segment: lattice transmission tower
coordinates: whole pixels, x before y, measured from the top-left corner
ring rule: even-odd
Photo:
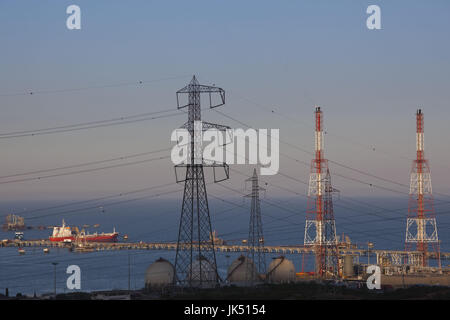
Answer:
[[[194,75],[191,82],[177,92],[177,109],[188,108],[188,121],[181,127],[189,132],[188,158],[186,164],[176,165],[175,170],[177,183],[184,182],[184,190],[175,261],[176,279],[179,285],[190,287],[212,287],[217,285],[220,279],[217,270],[215,251],[205,182],[204,171],[205,166],[213,167],[215,182],[226,180],[229,176],[229,167],[224,163],[211,162],[203,158],[203,152],[202,143],[203,131],[210,129],[225,130],[229,127],[201,121],[201,95],[206,93],[209,97],[209,107],[214,108],[225,104],[225,91],[219,87],[200,85]],[[224,168],[226,177],[217,181],[215,171],[217,167]],[[185,168],[184,179],[178,180],[177,168]],[[180,106],[180,101],[183,95],[187,95],[188,103]],[[217,104],[213,104],[213,100],[218,100]]]
[[[246,280],[252,282],[258,278],[260,274],[266,274],[266,265],[262,224],[260,203],[260,199],[259,197],[260,191],[265,191],[265,189],[259,186],[256,169],[254,169],[253,176],[245,181],[252,183],[252,193],[245,196],[251,198],[251,209],[248,240],[247,257],[247,261],[253,261],[255,268],[247,267],[246,270]],[[256,270],[258,274],[254,274]]]
[[[415,242],[417,251],[421,252],[420,261],[414,261],[414,255],[410,255],[410,264],[417,265],[424,267],[428,266],[428,246],[431,244],[438,257],[440,267],[439,246],[439,242],[433,202],[430,167],[424,155],[424,116],[420,108],[416,113],[416,159],[413,160],[410,181],[409,205],[406,229],[406,235],[405,246],[407,250],[411,250],[411,247]]]
[[[332,194],[336,191],[331,184],[331,178],[328,166],[328,160],[324,159],[323,149],[324,145],[323,126],[323,114],[319,106],[315,108],[315,157],[311,162],[311,166],[308,195],[305,230],[304,243],[305,246],[313,246],[315,253],[315,262],[316,274],[324,278],[339,276],[339,261],[337,244],[336,229],[334,216]]]

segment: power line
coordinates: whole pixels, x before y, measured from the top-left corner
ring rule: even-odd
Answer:
[[[5,184],[21,182],[29,181],[40,180],[57,177],[70,175],[77,174],[92,172],[102,170],[121,167],[146,163],[154,161],[166,159],[170,158],[170,156],[164,156],[142,160],[120,164],[99,167],[97,168],[86,169],[68,172],[56,174],[47,175],[36,177],[11,180],[0,182],[0,184]]]
[[[146,117],[152,115],[164,113],[168,113],[168,112],[172,113],[175,112],[171,109],[169,110],[165,110],[161,110],[157,111],[144,113],[133,115],[118,117],[109,119],[94,121],[79,123],[61,126],[29,130],[17,131],[10,132],[4,133],[0,133],[0,136],[6,136],[24,134],[32,133],[36,133],[44,131],[49,131],[54,130],[65,129],[83,126],[93,125],[126,120],[137,118]]]
[[[19,173],[11,174],[3,176],[0,176],[0,179],[4,179],[22,176],[24,176],[61,170],[77,168],[87,166],[100,164],[109,162],[120,161],[132,158],[139,157],[152,154],[171,150],[171,148],[167,148],[163,149],[151,151],[133,154],[112,158],[101,160],[87,162],[71,165],[64,166],[53,168],[38,170]]]
[[[300,179],[292,177],[291,175],[285,174],[280,171],[275,172],[279,175],[283,176],[294,181],[299,182],[307,186],[309,185],[308,183]],[[362,183],[368,185],[372,187],[374,186],[379,188],[386,189],[390,191],[392,191],[393,189],[386,188],[381,186],[375,185],[371,183],[367,183],[363,181],[337,174],[338,175],[345,178]],[[307,163],[297,159],[287,156],[286,154],[280,153],[283,156],[288,157],[288,158],[304,164],[308,166],[310,165]],[[368,204],[362,201],[357,201],[364,204],[370,207],[374,207],[374,205]],[[384,208],[378,207],[384,210],[389,211],[389,210]],[[247,160],[248,160],[247,157],[242,157]],[[244,124],[245,126],[249,127],[248,125]],[[396,192],[400,192],[400,191],[393,190],[396,191]]]
[[[381,186],[371,184],[361,180],[347,177],[340,175],[341,176],[349,179],[355,181],[355,180],[358,182],[367,184],[371,186],[375,186],[381,188],[391,191],[402,193],[401,191],[396,190],[389,188],[388,188]],[[307,183],[298,179],[292,178],[291,176],[281,173],[281,176],[282,175],[290,179],[293,179],[298,181],[304,184],[306,184]],[[234,120],[242,124],[247,127],[251,127],[239,120],[232,118],[232,120]],[[374,206],[372,205],[364,204],[368,206]],[[362,203],[364,202],[360,201],[358,201]],[[222,114],[224,113],[218,112]],[[385,210],[388,210],[386,209],[382,208]],[[279,171],[278,174],[280,174],[280,173]],[[376,215],[375,213],[374,215]],[[382,218],[384,218],[383,216]]]
[[[133,123],[145,121],[150,121],[163,118],[166,118],[183,115],[179,112],[174,112],[169,114],[157,116],[138,118],[140,119],[126,120],[103,120],[95,121],[101,124],[86,125],[80,124],[63,126],[59,126],[60,129],[53,129],[58,127],[21,131],[25,133],[5,133],[0,135],[0,139],[5,139],[25,137],[34,136],[46,135],[50,134],[59,133],[71,132],[89,129],[114,126]],[[129,117],[135,117],[134,115]],[[122,117],[125,119],[126,117]]]
[[[108,207],[131,202],[157,197],[164,195],[180,192],[183,189],[176,189],[178,190],[173,190],[145,196],[135,198],[131,199],[122,200],[114,202],[103,204],[102,207]],[[74,209],[58,212],[32,217],[26,218],[29,220],[41,218],[50,216],[63,215],[71,214],[83,211],[93,210],[94,209],[98,209],[98,206],[88,206],[90,207],[86,207]]]
[[[386,220],[400,220],[404,218],[403,216],[386,218],[387,217],[380,217],[381,219],[359,222],[355,222],[349,217],[344,217],[340,216],[339,219],[351,221],[352,225],[357,224],[365,224],[373,222],[382,222]],[[293,210],[279,205],[275,205],[278,208],[293,214],[283,218],[285,220],[293,216],[298,216],[300,213]],[[354,233],[359,233],[369,235],[369,233],[358,230],[351,229],[347,227],[340,227],[340,229],[347,230]],[[238,190],[228,187],[227,187],[222,184],[218,184],[221,186],[230,190],[243,194]],[[383,231],[383,234],[386,235],[385,229],[387,228],[383,228],[377,231]],[[450,211],[445,211],[440,214],[450,214]],[[291,224],[298,225],[300,224],[287,220]],[[381,237],[381,238],[389,241],[390,239],[385,238]],[[269,201],[261,201],[268,203],[269,205],[273,205],[267,202]],[[388,234],[393,234],[398,232],[392,232]],[[248,177],[249,175],[242,174]],[[230,170],[237,171],[237,170],[230,169]],[[397,230],[396,227],[392,228]],[[364,216],[365,214],[360,215]],[[275,184],[270,184],[273,185]]]
[[[334,173],[332,174],[343,178],[349,180],[356,182],[375,188],[396,193],[405,194],[409,194],[409,193],[378,185],[373,183],[368,182],[358,179],[346,176],[341,174]],[[331,162],[338,165],[346,168],[351,169],[361,174],[364,174],[371,177],[384,181],[394,183],[398,185],[407,186],[403,184],[389,179],[388,179],[371,174],[358,169],[355,169],[349,166],[341,164],[339,162],[332,160],[328,160]],[[310,155],[313,155],[313,153],[309,151],[287,142],[280,139],[280,143],[287,145],[293,148],[301,151]],[[218,113],[238,123],[243,125],[248,128],[254,128],[251,126],[220,111],[214,110]],[[280,152],[280,155],[290,159],[294,160],[299,163],[309,166],[309,164],[303,161],[297,159],[293,159],[293,158],[285,154]],[[442,193],[435,193],[448,197],[450,197],[450,195],[440,194]],[[308,185],[306,182],[301,182],[304,183]],[[289,178],[293,177],[287,176]]]
[[[93,202],[97,202],[106,200],[126,196],[132,194],[139,193],[162,187],[171,186],[174,184],[172,183],[168,183],[166,184],[158,185],[140,189],[124,192],[117,194],[86,200],[73,202],[68,203],[54,206],[44,207],[36,209],[26,210],[18,212],[16,213],[25,214],[31,214],[36,212],[47,211],[57,209],[89,203]],[[0,217],[4,217],[8,214],[4,213],[6,214],[0,215]]]
[[[395,209],[387,209],[373,205],[371,205],[364,203],[367,207],[373,207],[381,209],[383,211],[373,212],[366,212],[359,214],[348,216],[342,217],[346,219],[371,215],[381,218],[378,220],[374,220],[359,222],[351,222],[354,224],[377,222],[388,220],[400,220],[404,218],[404,216],[394,217],[387,217],[379,215],[378,213],[387,212],[397,212],[401,211],[406,212],[408,208],[407,207],[403,208]],[[306,195],[303,194],[282,186],[269,182],[263,181],[268,185],[276,187],[280,189],[306,198]],[[342,201],[350,201],[347,199],[340,199],[340,201],[335,202],[334,205],[345,209],[355,210],[350,207],[345,206],[340,203]],[[240,174],[244,176],[248,177],[250,176],[242,172],[235,169],[230,168],[231,171]],[[444,202],[440,205],[448,204],[449,202]]]
[[[238,94],[238,98],[242,100],[250,103],[262,110],[266,111],[272,115],[277,115],[297,125],[300,123],[308,127],[312,128],[311,124],[300,119],[293,119],[292,116],[288,116],[281,113],[274,107],[265,106],[248,98],[242,96],[242,95]],[[351,138],[326,131],[325,134],[329,135],[334,136],[340,139],[340,141],[346,141],[351,144],[359,146],[369,150],[383,153],[389,156],[394,156],[389,152],[387,152],[377,147],[356,141]],[[393,155],[401,159],[411,160],[411,158],[401,155]]]
[[[299,179],[293,177],[289,175],[283,173],[279,171],[276,173],[285,177],[301,183],[307,185],[308,185],[308,183]],[[361,201],[358,201],[370,207],[374,207],[373,205],[365,203]],[[384,208],[378,207],[386,211],[390,211],[389,210]],[[249,127],[248,125],[241,122],[243,124],[247,127]],[[242,158],[244,158],[247,160],[249,160],[245,157]],[[298,159],[294,159],[294,160],[299,161]],[[366,182],[360,181],[363,183],[365,183]],[[285,155],[283,154],[281,153],[281,155]],[[374,184],[370,184],[371,186]],[[350,178],[348,179],[353,179],[351,178]],[[382,187],[381,187],[379,188],[384,188]],[[232,168],[231,170],[233,170]],[[235,169],[234,171],[236,171]],[[303,194],[302,196],[304,196]]]
[[[300,223],[296,223],[292,221],[287,219],[293,216],[299,216],[299,213],[290,209],[284,207],[279,205],[274,205],[274,204],[267,201],[263,201],[266,203],[272,206],[274,206],[284,211],[290,212],[290,213],[294,212],[295,213],[291,215],[286,217],[275,217],[265,214],[262,215],[267,216],[279,221],[284,220],[288,222],[290,224],[288,228],[294,227],[292,225],[302,226],[304,225]],[[349,228],[340,228],[342,229],[350,231],[350,232],[359,233],[367,235],[369,233],[358,230],[353,230]],[[241,194],[244,194],[238,190],[224,186],[224,185],[219,183],[219,185],[225,188]],[[223,235],[227,236],[225,235],[239,234],[239,232],[233,231],[235,232],[230,232]],[[226,201],[239,207],[244,206],[242,205],[236,204],[230,201]],[[383,239],[389,241],[393,240],[392,239],[388,239],[385,237],[380,237]],[[241,234],[245,234],[246,229],[240,229],[242,230]],[[270,230],[267,234],[271,234]],[[265,225],[270,224],[270,222],[265,224]],[[298,233],[298,230],[293,231]]]
[[[95,89],[115,88],[119,87],[134,86],[141,86],[147,84],[164,81],[189,77],[191,75],[182,75],[180,76],[168,77],[150,80],[143,80],[111,84],[95,85],[83,87],[74,88],[58,89],[36,90],[29,90],[25,92],[7,93],[1,93],[0,97],[23,96],[31,95],[49,94],[66,93],[77,92]]]
[[[334,160],[327,160],[336,165],[376,179],[394,184],[407,188],[410,187],[403,183],[386,178],[378,176],[368,172],[346,165]],[[388,191],[399,193],[408,194],[408,193],[389,188],[372,183],[365,182],[361,180],[334,173],[333,174],[352,181],[364,184],[371,187],[378,188],[383,190]],[[288,142],[280,139],[280,143],[284,144],[293,148],[309,155],[314,155],[314,153],[310,151]],[[216,112],[227,118],[228,118],[248,128],[254,128],[250,125],[244,122],[222,112],[217,110],[213,110]],[[305,165],[310,166],[307,163],[296,159],[296,161]],[[450,195],[439,193],[434,192],[445,197],[450,197]],[[288,158],[290,157],[280,152],[280,155],[285,156]]]

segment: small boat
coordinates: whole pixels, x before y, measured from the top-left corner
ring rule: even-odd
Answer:
[[[128,235],[125,234],[123,237],[124,240],[128,240]]]
[[[19,248],[18,253],[19,251],[20,256],[21,255],[25,254],[25,250],[23,248]]]
[[[48,248],[44,248],[43,251],[44,253],[48,254],[50,252]]]

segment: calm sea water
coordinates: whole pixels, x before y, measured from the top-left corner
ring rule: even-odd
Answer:
[[[144,287],[145,269],[160,256],[174,263],[175,251],[138,251],[132,250],[79,253],[70,252],[66,249],[50,248],[50,254],[44,254],[41,248],[26,248],[26,255],[19,255],[16,248],[0,248],[0,292],[4,293],[6,287],[11,295],[18,293],[28,294],[53,292],[54,278],[53,261],[58,263],[56,268],[57,292],[68,292],[66,285],[67,276],[66,269],[69,265],[76,264],[81,268],[81,281],[82,291],[118,289],[127,289],[129,275],[132,290]],[[94,209],[71,212],[66,211],[87,207],[96,206],[91,203],[45,210],[23,214],[27,225],[60,225],[63,217],[68,224],[75,226],[101,224],[98,228],[88,228],[90,232],[111,232],[115,227],[122,237],[126,233],[129,237],[128,242],[149,241],[176,241],[179,222],[181,201],[177,199],[146,202],[135,202],[101,208],[101,203]],[[360,246],[367,246],[368,241],[374,243],[376,249],[404,249],[407,200],[401,199],[347,199],[335,200],[335,215],[338,235],[343,233]],[[302,199],[267,199],[261,206],[264,234],[267,245],[294,245],[303,243],[306,202]],[[209,200],[213,227],[221,238],[239,243],[248,236],[249,210],[216,200]],[[443,202],[437,202],[436,209],[442,251],[450,251],[450,205]],[[20,211],[43,208],[68,203],[64,202],[4,203],[0,204],[1,219],[12,210],[20,215]],[[217,252],[217,262],[220,275],[225,279],[227,268],[240,254]],[[305,270],[313,270],[313,256],[288,255],[288,259],[292,260],[297,270],[301,270],[303,261]],[[46,239],[51,233],[50,229],[44,230],[24,230],[26,239]],[[14,238],[14,232],[0,232],[0,239]],[[241,199],[228,199],[239,205],[250,206]],[[269,253],[266,257],[267,266],[276,255]],[[359,261],[367,262],[364,257]],[[444,265],[450,264],[445,260]]]

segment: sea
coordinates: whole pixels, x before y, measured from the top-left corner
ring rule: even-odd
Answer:
[[[9,295],[39,295],[53,293],[55,284],[57,293],[66,293],[76,291],[97,291],[119,289],[140,289],[144,287],[146,270],[156,259],[165,258],[174,264],[176,251],[154,250],[111,250],[80,253],[63,248],[49,248],[50,253],[43,253],[43,247],[27,247],[23,255],[19,254],[17,247],[0,247],[0,294],[8,290]],[[181,208],[181,199],[175,198],[124,202],[116,204],[75,201],[13,201],[0,203],[0,220],[12,212],[24,217],[26,225],[34,228],[24,231],[24,239],[48,239],[53,229],[39,230],[33,227],[61,225],[63,218],[69,226],[89,225],[85,229],[91,233],[118,231],[122,242],[124,234],[128,236],[127,242],[177,242]],[[336,222],[336,232],[339,238],[348,240],[364,249],[371,243],[374,249],[405,249],[406,218],[408,213],[408,199],[398,198],[342,198],[334,199],[334,214]],[[263,196],[261,200],[261,216],[265,245],[303,245],[306,213],[306,202],[304,198],[271,198]],[[241,244],[248,236],[250,217],[250,201],[239,197],[240,198],[210,199],[209,204],[212,228],[217,232],[217,236],[228,243]],[[441,199],[434,203],[441,251],[450,252],[450,199]],[[286,253],[286,258],[292,261],[297,271],[314,271],[314,256]],[[217,252],[216,257],[219,276],[226,280],[228,266],[242,253]],[[68,289],[66,282],[69,276],[66,269],[72,265],[80,266],[81,273],[81,289]],[[1,230],[0,240],[14,238],[14,232]],[[265,267],[268,268],[272,260],[281,254],[265,254]],[[375,262],[375,255],[359,257],[359,263]],[[450,261],[442,260],[443,267],[449,265]]]

